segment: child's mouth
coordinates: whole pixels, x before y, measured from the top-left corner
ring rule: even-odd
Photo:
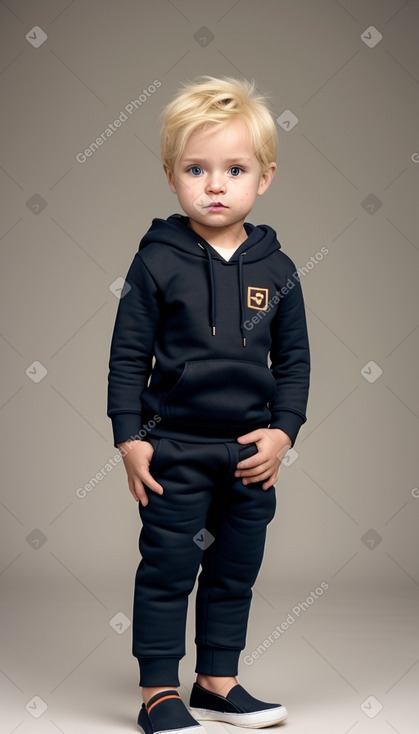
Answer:
[[[208,209],[222,209],[227,208],[226,206],[219,202],[213,202],[206,207]]]

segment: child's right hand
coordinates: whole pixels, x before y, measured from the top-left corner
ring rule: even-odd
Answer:
[[[145,507],[149,502],[146,491],[145,486],[151,490],[159,494],[163,494],[163,487],[153,479],[149,471],[150,464],[154,451],[152,446],[148,441],[136,440],[119,443],[118,449],[124,449],[123,456],[124,464],[127,472],[129,489],[134,498]]]

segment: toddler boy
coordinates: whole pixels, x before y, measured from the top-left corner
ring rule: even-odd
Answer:
[[[282,251],[274,230],[267,225],[255,226],[246,221],[257,197],[267,190],[276,171],[277,133],[266,102],[248,81],[205,76],[185,85],[164,111],[161,154],[168,183],[184,213],[153,221],[130,265],[117,311],[110,352],[107,414],[112,420],[114,443],[123,453],[130,491],[138,503],[142,526],[139,542],[141,557],[135,580],[132,651],[139,663],[143,702],[137,721],[144,734],[168,732],[203,734],[197,720],[213,720],[257,728],[281,722],[287,715],[284,705],[257,700],[238,683],[238,660],[245,645],[252,590],[262,562],[267,527],[276,510],[275,486],[281,459],[294,442],[306,416],[310,367],[309,346],[303,297],[294,262]],[[178,665],[185,652],[185,630],[188,600],[201,566],[196,595],[196,674],[188,712],[179,695]]]

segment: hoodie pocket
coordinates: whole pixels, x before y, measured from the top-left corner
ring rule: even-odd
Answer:
[[[178,382],[163,398],[161,404],[161,417],[171,422],[200,427],[226,427],[234,429],[242,428],[245,424],[269,423],[271,416],[268,406],[275,394],[275,381],[269,367],[257,363],[234,360],[206,360],[186,362]]]

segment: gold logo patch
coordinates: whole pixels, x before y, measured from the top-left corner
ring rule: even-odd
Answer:
[[[268,289],[264,288],[248,287],[247,298],[247,304],[248,308],[259,310],[266,310],[268,307]]]

